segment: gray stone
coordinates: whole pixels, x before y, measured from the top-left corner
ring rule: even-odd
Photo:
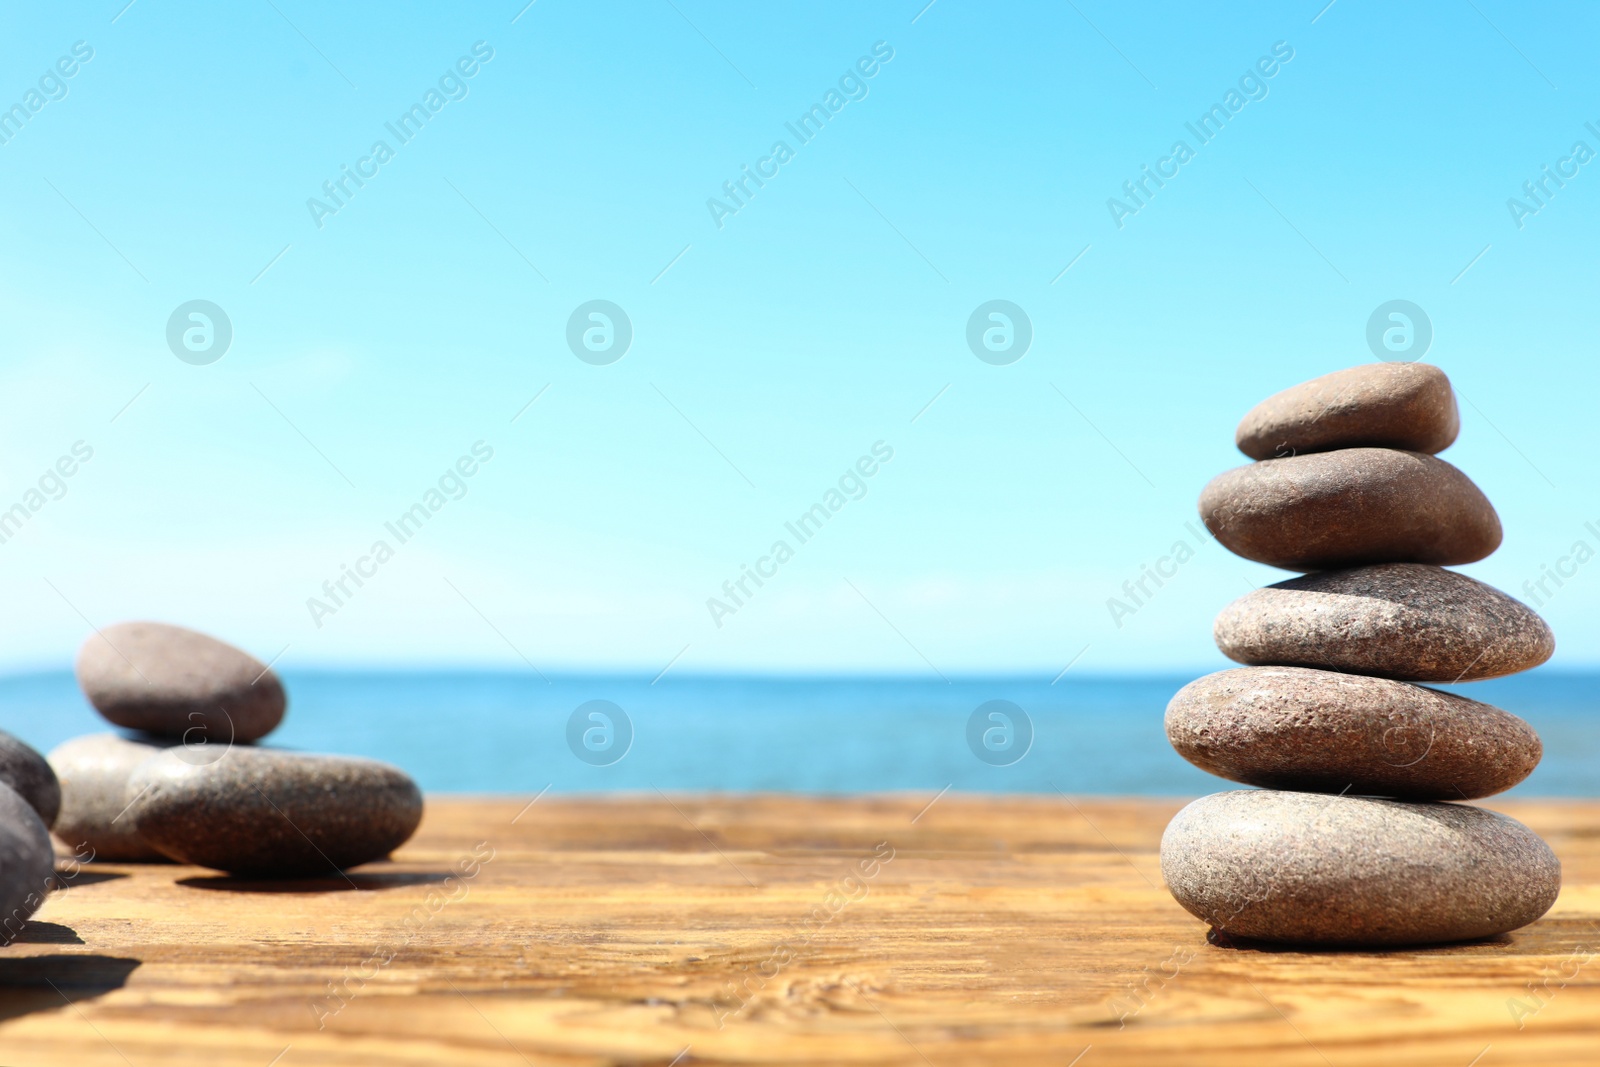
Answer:
[[[177,743],[168,740],[127,738],[114,733],[81,736],[63,743],[50,753],[49,760],[61,785],[61,811],[54,828],[57,837],[82,858],[115,862],[165,860],[165,856],[145,842],[139,835],[127,810],[126,785],[134,769],[155,755]]]
[[[1256,460],[1352,447],[1385,447],[1432,454],[1443,450],[1455,441],[1460,423],[1456,399],[1446,374],[1436,366],[1419,363],[1378,362],[1335,371],[1279,392],[1250,410],[1237,427],[1236,442],[1241,451]]]
[[[1521,719],[1496,707],[1399,681],[1294,667],[1247,667],[1218,672],[1188,684],[1169,702],[1165,719],[1167,737],[1177,751],[1196,766],[1227,779],[1268,788],[1410,799],[1474,799],[1506,790],[1526,778],[1539,762],[1543,748],[1535,731]]]
[[[269,733],[283,720],[287,700],[279,678],[265,665],[243,651],[201,633],[168,624],[141,621],[115,624],[88,638],[80,650],[76,666],[78,681],[89,700],[112,724],[153,734],[220,745],[257,740]]]
[[[1190,803],[1170,823],[1161,842],[1161,868],[1172,894],[1184,908],[1222,932],[1238,937],[1310,945],[1383,946],[1446,942],[1495,936],[1534,922],[1554,904],[1562,881],[1559,860],[1537,835],[1511,818],[1476,807],[1294,792],[1246,790],[1213,794]]]
[[[11,787],[33,807],[47,828],[53,825],[58,815],[61,799],[60,789],[55,775],[45,758],[25,743],[7,733],[0,731],[0,782]]]
[[[1220,474],[1205,487],[1200,498],[1200,513],[1208,529],[1229,550],[1248,559],[1292,570],[1308,571],[1386,562],[1411,562],[1444,565],[1464,564],[1482,559],[1498,548],[1503,534],[1497,514],[1477,486],[1455,467],[1430,455],[1385,448],[1349,448],[1336,451],[1265,460]]]
[[[1554,637],[1547,625],[1532,609],[1490,586],[1459,573],[1417,564],[1388,564],[1301,576],[1257,590],[1226,606],[1214,621],[1214,636],[1219,649],[1230,658],[1245,664],[1299,666],[1374,675],[1408,681],[1453,683],[1496,677],[1523,671],[1545,662],[1554,652]]]
[[[9,946],[55,885],[55,855],[49,832],[33,807],[9,786],[0,783],[0,947]]]
[[[410,837],[420,822],[423,800],[415,783],[398,768],[372,760],[236,746],[215,762],[199,765],[183,761],[181,751],[168,751],[141,765],[127,782],[126,793],[137,830],[144,839],[174,860],[244,875],[275,877],[322,877],[387,855]]]

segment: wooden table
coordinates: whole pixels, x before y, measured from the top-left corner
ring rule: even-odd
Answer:
[[[621,1064],[1172,1064],[1364,1067],[1600,1063],[1600,802],[1496,804],[1542,833],[1564,861],[1567,886],[1545,920],[1496,942],[1397,952],[1312,954],[1208,943],[1205,928],[1175,905],[1162,885],[1155,848],[1178,802],[1049,797],[899,796],[848,800],[775,797],[668,798],[657,795],[608,799],[431,799],[422,832],[391,861],[316,882],[251,883],[181,866],[94,865],[50,901],[20,942],[0,952],[0,1065],[142,1065]]]

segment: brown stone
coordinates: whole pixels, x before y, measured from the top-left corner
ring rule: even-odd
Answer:
[[[89,638],[80,650],[76,666],[79,683],[91,703],[113,724],[148,733],[181,739],[187,744],[227,744],[254,741],[271,732],[283,719],[287,699],[278,677],[264,664],[239,649],[196,631],[157,622],[127,622],[109,626]]]
[[[1500,544],[1502,533],[1497,514],[1477,486],[1455,467],[1430,455],[1384,448],[1354,448],[1264,461],[1225,472],[1212,480],[1200,495],[1200,513],[1208,529],[1229,550],[1248,559],[1292,570],[1310,571],[1394,561],[1449,565],[1473,562],[1489,555]]]
[[[1167,737],[1177,751],[1196,766],[1227,779],[1268,788],[1390,797],[1411,800],[1480,798],[1508,789],[1527,777],[1538,763],[1543,750],[1536,732],[1520,718],[1490,705],[1403,682],[1296,667],[1247,667],[1218,672],[1187,684],[1168,704],[1165,720]]]
[[[55,858],[49,832],[33,807],[8,785],[0,784],[0,947],[9,946],[55,885],[54,868]]]
[[[1560,890],[1560,863],[1549,848],[1533,831],[1506,816],[1471,806],[1265,790],[1243,790],[1208,795],[1188,805],[1169,823],[1161,843],[1162,872],[1173,895],[1185,909],[1220,931],[1238,937],[1309,945],[1380,946],[1446,942],[1495,936],[1534,922],[1552,906]]]
[[[140,765],[125,786],[130,814],[141,837],[172,859],[238,874],[271,877],[323,877],[386,856],[413,835],[422,817],[422,797],[415,783],[399,769],[374,760],[235,746],[215,762],[197,764],[183,760],[184,750],[169,750]]]
[[[1547,625],[1532,609],[1488,585],[1456,572],[1415,564],[1386,564],[1302,576],[1254,591],[1225,607],[1215,620],[1214,637],[1221,652],[1244,664],[1312,667],[1409,681],[1450,683],[1491,678],[1526,670],[1545,662],[1554,652],[1554,637]]]
[[[53,825],[60,809],[61,793],[57,779],[45,757],[17,738],[0,730],[0,782],[11,787],[33,807],[47,828]]]
[[[126,784],[135,767],[177,742],[150,739],[133,739],[109,732],[72,738],[53,749],[48,758],[61,784],[61,811],[53,829],[58,839],[80,858],[116,862],[163,861],[167,858],[140,837],[127,811]]]
[[[1419,363],[1378,362],[1336,371],[1286,389],[1263,401],[1244,416],[1235,434],[1239,450],[1257,460],[1354,447],[1384,447],[1431,454],[1445,449],[1456,440],[1460,423],[1456,399],[1446,374],[1436,366]]]

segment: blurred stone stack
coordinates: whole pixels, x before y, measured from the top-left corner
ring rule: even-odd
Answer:
[[[1247,559],[1308,574],[1254,591],[1222,610],[1214,638],[1225,655],[1247,666],[1210,675],[1183,687],[1166,709],[1166,734],[1179,753],[1205,771],[1261,788],[1218,793],[1190,803],[1169,824],[1160,847],[1163,873],[1178,903],[1222,933],[1243,938],[1321,945],[1396,945],[1482,938],[1525,926],[1548,911],[1560,888],[1560,864],[1543,840],[1512,818],[1458,803],[1508,789],[1531,773],[1543,751],[1532,727],[1502,709],[1414,683],[1454,683],[1503,676],[1538,666],[1554,652],[1551,631],[1531,609],[1491,587],[1442,567],[1483,560],[1503,537],[1497,514],[1478,488],[1457,468],[1433,456],[1454,442],[1460,423],[1454,393],[1442,370],[1426,364],[1377,363],[1328,374],[1273,396],[1244,416],[1235,440],[1254,463],[1213,478],[1199,499],[1203,522],[1222,545]]]
[[[255,747],[283,720],[288,700],[277,674],[249,654],[204,634],[159,622],[128,622],[105,628],[84,642],[76,664],[78,681],[89,701],[109,722],[133,732],[96,734],[68,740],[50,753],[49,762],[60,782],[60,814],[53,830],[77,858],[110,861],[173,860],[261,878],[327,875],[386,855],[410,837],[420,821],[423,799],[413,780],[396,768],[376,761]]]

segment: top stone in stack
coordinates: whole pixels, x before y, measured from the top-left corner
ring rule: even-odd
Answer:
[[[1207,527],[1226,547],[1245,558],[1291,570],[1310,571],[1374,563],[1409,562],[1446,567],[1484,559],[1499,546],[1503,534],[1497,514],[1479,489],[1458,469],[1433,455],[1455,441],[1460,420],[1449,381],[1439,368],[1424,364],[1379,363],[1335,372],[1274,395],[1245,416],[1235,436],[1240,449],[1259,462],[1218,475],[1203,491],[1199,507]]]
[[[242,650],[197,631],[165,623],[137,621],[111,625],[87,640],[80,650],[75,669],[80,685],[92,705],[113,725],[189,743],[248,743],[261,739],[277,727],[284,717],[287,701],[280,679],[269,667]]]
[[[1264,789],[1202,797],[1178,814],[1162,839],[1162,869],[1178,902],[1221,931],[1245,937],[1305,943],[1378,945],[1446,941],[1503,933],[1537,919],[1555,901],[1560,865],[1545,843],[1521,824],[1492,812],[1437,801],[1472,799],[1510,788],[1532,771],[1542,753],[1539,738],[1525,722],[1498,708],[1411,683],[1487,679],[1534,667],[1552,655],[1554,638],[1535,612],[1497,590],[1442,567],[1479,561],[1499,547],[1503,531],[1493,507],[1466,475],[1433,454],[1454,442],[1460,423],[1453,392],[1443,371],[1425,364],[1381,363],[1340,371],[1283,391],[1248,412],[1237,431],[1238,447],[1258,462],[1213,478],[1199,501],[1206,527],[1230,551],[1258,562],[1310,573],[1254,592],[1224,609],[1214,624],[1218,648],[1247,667],[1200,678],[1175,695],[1167,711],[1167,736],[1182,755],[1207,771]]]

